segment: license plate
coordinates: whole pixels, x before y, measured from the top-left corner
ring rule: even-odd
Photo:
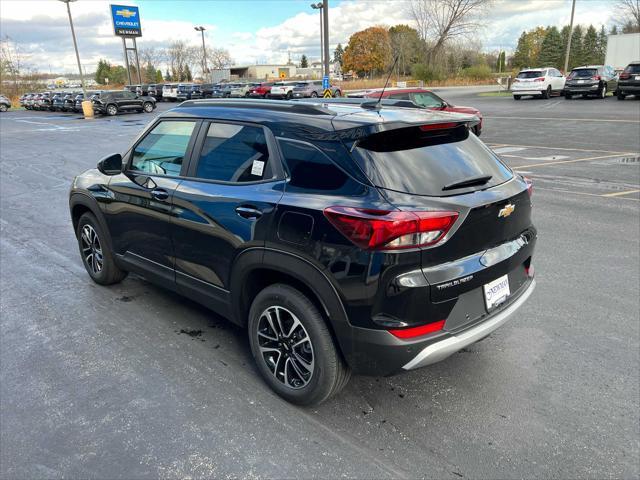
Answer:
[[[638,75],[634,77],[636,81],[640,81],[640,75]]]
[[[583,80],[578,80],[578,83],[581,84],[585,83],[585,81]]]
[[[489,283],[484,285],[485,300],[487,309],[491,309],[506,300],[510,293],[508,275],[505,275]]]

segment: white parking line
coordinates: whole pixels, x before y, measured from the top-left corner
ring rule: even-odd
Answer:
[[[580,118],[558,117],[530,117],[508,116],[486,116],[482,117],[486,120],[487,119],[498,119],[519,120],[552,121],[562,120],[563,121],[595,122],[598,123],[602,122],[617,123],[625,123],[640,124],[640,120],[611,119],[593,119]]]
[[[584,152],[607,153],[623,155],[629,155],[633,156],[637,153],[628,152],[604,150],[590,149],[568,148],[556,147],[529,145],[502,144],[501,144],[488,144],[491,148],[500,147],[519,147],[535,149],[545,149],[552,150],[569,151]]]

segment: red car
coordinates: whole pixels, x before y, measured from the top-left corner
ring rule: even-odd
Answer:
[[[473,107],[459,106],[455,106],[450,104],[428,89],[420,88],[392,88],[384,90],[383,99],[402,100],[408,100],[422,107],[434,110],[438,110],[476,115],[480,121],[473,129],[474,133],[479,137],[481,133],[483,120],[481,112]],[[364,94],[364,98],[380,98],[381,90],[369,91]]]
[[[274,82],[263,82],[259,84],[251,87],[248,93],[249,97],[256,98],[265,98],[270,94],[271,88],[274,84]]]

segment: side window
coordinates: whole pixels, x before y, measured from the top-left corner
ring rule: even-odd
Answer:
[[[195,176],[204,179],[239,183],[257,181],[273,178],[273,174],[269,159],[269,152],[264,130],[262,127],[217,123],[211,123],[208,128],[198,163]]]
[[[311,144],[280,140],[280,145],[290,177],[290,180],[288,189],[300,189],[322,191],[331,191],[341,189],[346,183],[348,179],[347,175],[332,162],[319,150]]]
[[[407,93],[397,93],[393,94],[391,94],[387,97],[390,99],[399,100],[410,100],[409,94]]]
[[[182,163],[192,134],[196,123],[192,121],[163,121],[150,131],[135,148],[132,154],[131,169],[137,171],[144,172],[154,175],[170,175],[175,176],[180,174]]]
[[[424,92],[420,93],[415,93],[411,94],[413,102],[418,105],[427,108],[435,108],[443,106],[443,101],[435,95]]]

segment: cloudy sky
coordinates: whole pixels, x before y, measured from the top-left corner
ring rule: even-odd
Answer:
[[[125,1],[79,0],[71,4],[82,62],[87,70],[92,71],[99,58],[106,58],[115,63],[122,63],[121,41],[114,36],[109,13],[109,3],[139,5],[143,31],[138,47],[165,46],[175,39],[181,39],[200,46],[200,34],[193,29],[194,25],[205,25],[207,45],[227,48],[237,64],[284,62],[290,52],[292,59],[297,60],[303,53],[312,59],[319,57],[319,13],[309,7],[311,0],[237,0],[225,1],[149,0]],[[65,5],[57,0],[0,0],[0,34],[9,36],[17,43],[29,66],[47,72],[72,72],[75,64]],[[521,31],[541,25],[561,25],[569,23],[571,0],[495,0],[486,17],[487,27],[475,35],[485,50],[513,49]],[[389,25],[412,22],[404,0],[330,0],[330,44],[332,49],[338,42],[346,44],[351,33],[373,25]],[[577,0],[576,23],[610,26],[612,22],[614,0]]]

